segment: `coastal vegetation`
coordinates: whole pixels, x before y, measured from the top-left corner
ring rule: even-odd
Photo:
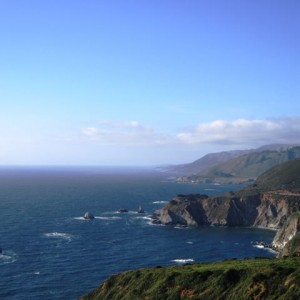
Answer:
[[[262,258],[238,260],[228,260],[219,262],[167,267],[161,268],[160,267],[130,271],[112,276],[103,283],[100,287],[80,299],[84,300],[113,300],[126,299],[130,300],[151,299],[161,300],[198,299],[237,299],[241,300],[245,299],[300,299],[300,258],[296,257],[290,257],[283,259],[268,259]]]

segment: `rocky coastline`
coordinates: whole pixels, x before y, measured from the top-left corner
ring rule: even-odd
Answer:
[[[157,224],[180,226],[239,226],[269,229],[278,231],[272,243],[268,247],[281,253],[288,243],[297,233],[300,229],[300,214],[296,213],[300,208],[300,194],[282,190],[263,192],[258,191],[255,189],[248,189],[220,197],[209,197],[206,195],[195,194],[189,195],[178,195],[162,208],[155,211],[152,216],[152,223]]]

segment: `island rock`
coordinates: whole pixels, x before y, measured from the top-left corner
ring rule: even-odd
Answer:
[[[86,212],[83,217],[85,218],[83,219],[90,220],[94,219],[94,215],[92,213],[88,212]]]

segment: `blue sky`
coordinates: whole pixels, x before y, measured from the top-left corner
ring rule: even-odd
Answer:
[[[181,0],[121,1],[71,0],[33,1],[11,0],[0,2],[0,164],[43,165],[146,165],[190,162],[208,153],[226,150],[252,148],[271,143],[299,143],[300,131],[300,2],[296,0]]]

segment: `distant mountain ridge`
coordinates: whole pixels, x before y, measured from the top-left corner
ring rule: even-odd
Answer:
[[[258,148],[245,150],[235,150],[218,152],[214,153],[210,153],[198,159],[193,162],[184,164],[168,166],[166,170],[176,173],[179,175],[197,175],[217,165],[238,157],[256,152],[271,151],[284,151],[290,148],[295,147],[300,145],[288,144],[271,144],[269,145],[265,145]]]
[[[254,180],[261,174],[273,167],[282,163],[293,159],[300,158],[300,145],[267,145],[257,149],[232,151],[209,154],[198,160],[190,164],[174,167],[172,170],[182,174],[178,176],[178,181],[183,182],[210,182],[229,183],[244,182]]]
[[[245,154],[252,152],[256,150],[251,149],[253,150],[240,150],[226,151],[215,153],[210,153],[195,161],[191,163],[184,164],[171,166],[168,167],[168,171],[169,171],[182,175],[193,175],[201,173],[210,168],[227,161]]]

